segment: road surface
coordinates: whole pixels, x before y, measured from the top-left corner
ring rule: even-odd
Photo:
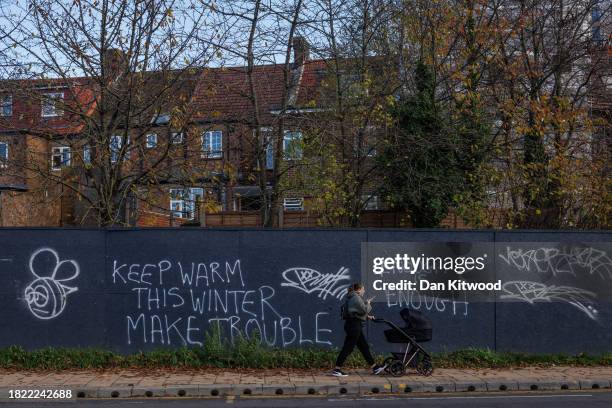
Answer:
[[[307,397],[297,398],[283,397],[261,398],[252,397],[246,398],[204,399],[119,399],[97,400],[74,400],[70,402],[0,402],[0,407],[28,408],[33,407],[53,408],[74,406],[90,408],[136,408],[140,407],[163,408],[290,408],[298,406],[302,408],[404,408],[408,406],[412,408],[582,408],[612,408],[612,392],[591,392],[587,393],[575,392],[560,393],[504,394],[428,396],[398,396],[321,398]]]

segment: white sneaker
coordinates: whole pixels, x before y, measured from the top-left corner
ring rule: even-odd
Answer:
[[[385,370],[386,366],[384,365],[377,365],[372,368],[372,374],[374,375],[378,375],[382,373]]]
[[[332,376],[341,377],[346,377],[349,375],[339,369],[334,369],[331,374]]]

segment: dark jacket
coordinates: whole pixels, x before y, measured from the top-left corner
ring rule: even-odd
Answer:
[[[363,298],[356,292],[352,292],[351,294],[347,295],[347,310],[348,314],[351,318],[355,318],[366,322],[368,315],[372,309],[370,304],[365,302]]]

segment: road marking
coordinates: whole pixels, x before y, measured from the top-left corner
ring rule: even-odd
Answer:
[[[558,395],[528,395],[506,396],[464,396],[466,397],[460,396],[438,397],[410,397],[407,399],[470,399],[490,399],[513,398],[549,398],[570,397],[568,398],[577,397],[590,397],[594,396],[590,394],[586,394],[566,395],[560,394]]]
[[[363,400],[374,401],[401,400],[433,400],[456,399],[485,399],[530,398],[555,398],[564,397],[568,398],[577,397],[593,397],[592,394],[560,394],[556,395],[516,395],[512,396],[508,395],[500,396],[459,396],[437,397],[391,397],[369,398],[368,397],[362,398]],[[327,399],[331,402],[346,401],[347,399],[356,400],[360,398],[339,398],[337,399]]]

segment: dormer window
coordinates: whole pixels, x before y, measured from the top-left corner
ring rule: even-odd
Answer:
[[[169,123],[171,118],[169,113],[160,113],[155,115],[154,115],[151,121],[152,124],[161,125],[165,125]]]
[[[12,95],[5,95],[1,97],[0,117],[1,116],[5,117],[12,116],[13,108],[12,103],[13,105],[13,100]]]
[[[47,93],[43,94],[42,102],[41,115],[43,117],[54,117],[61,116],[63,112],[62,107],[64,96],[63,92],[56,92],[52,93]]]

